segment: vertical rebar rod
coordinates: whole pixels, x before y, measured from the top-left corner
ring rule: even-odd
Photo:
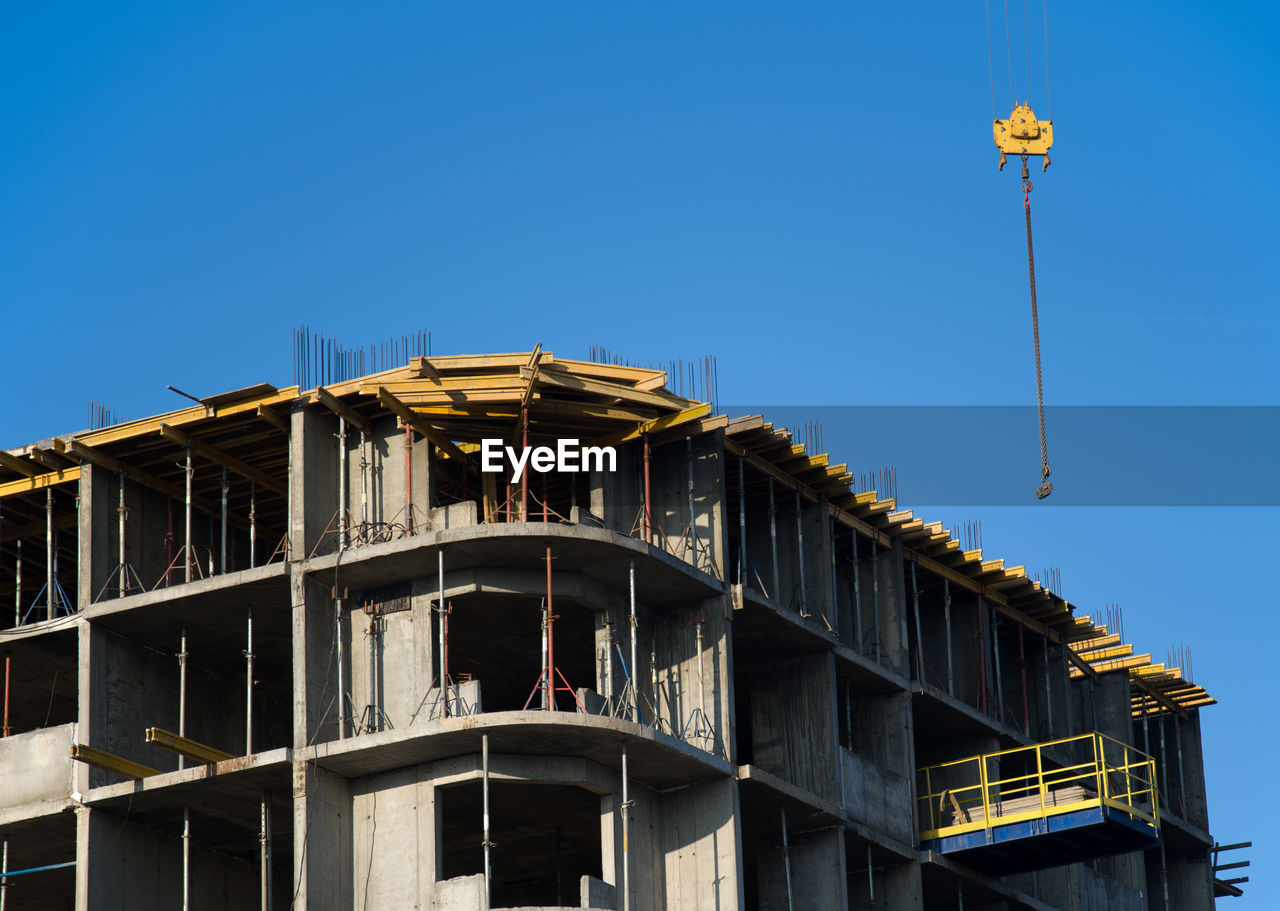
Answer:
[[[622,797],[621,810],[622,832],[622,911],[630,911],[631,904],[630,897],[629,835],[630,808],[629,789],[628,749],[624,743],[621,748],[621,779]],[[632,674],[634,680],[635,669],[633,665]],[[633,640],[633,657],[634,655],[634,638]]]
[[[228,572],[227,561],[228,508],[228,469],[224,463],[221,468],[221,501],[220,506],[221,514],[220,539],[219,572],[224,573]]]
[[[951,617],[951,597],[949,587],[949,579],[944,579],[944,615],[946,630],[947,662],[947,678],[948,694],[954,697],[954,674]]]
[[[247,610],[247,647],[244,653],[246,664],[245,743],[245,755],[251,755],[253,751],[253,699],[254,677],[253,610],[250,605]]]
[[[272,823],[271,796],[269,790],[263,789],[260,793],[260,821],[259,844],[260,879],[260,908],[264,911],[272,911]]]
[[[637,647],[638,631],[635,578],[635,562],[633,558],[629,563],[629,614],[630,636],[630,675],[632,706],[632,721],[640,723],[639,706],[639,697],[637,679],[638,670],[637,661]]]
[[[184,805],[183,812],[182,857],[182,911],[189,911],[190,877],[190,818],[189,807]]]
[[[875,899],[873,867],[872,862],[872,852],[870,842],[866,847],[867,863],[869,899],[873,903]]]
[[[184,548],[183,552],[184,568],[184,581],[189,583],[192,579],[192,566],[193,562],[192,541],[192,503],[193,463],[192,446],[189,437],[186,448],[184,513]]]
[[[794,911],[794,902],[789,839],[788,838],[785,806],[781,806],[780,811],[781,835],[787,896],[788,911]]]
[[[178,655],[179,665],[179,686],[178,729],[179,736],[185,736],[187,665],[188,656],[185,626],[181,631],[180,638],[180,651]],[[185,765],[184,757],[179,753],[178,760],[178,768],[183,769]]]
[[[120,597],[124,597],[128,590],[128,582],[125,568],[126,560],[126,516],[125,493],[125,471],[122,467],[118,473],[118,504],[117,508],[118,518],[118,568],[119,578],[118,591]]]
[[[443,548],[437,550],[438,576],[438,600],[437,607],[439,624],[438,667],[439,684],[441,691],[444,718],[450,716],[449,696],[447,682],[447,669],[445,664],[446,644],[445,613],[447,609],[444,598],[444,573]]]
[[[46,489],[46,618],[52,620],[55,615],[56,593],[55,585],[56,579],[55,553],[53,523],[53,497],[52,486]]]
[[[774,481],[771,475],[768,483],[769,497],[769,516],[772,562],[772,578],[773,588],[772,597],[776,603],[780,603],[780,573],[778,557],[776,509],[774,486]]]
[[[347,512],[348,459],[346,442],[347,436],[345,418],[339,416],[338,420],[339,476],[338,507],[339,531],[339,552],[346,548],[348,539]]]

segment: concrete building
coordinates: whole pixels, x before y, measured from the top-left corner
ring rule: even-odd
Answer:
[[[4,597],[5,737],[0,743],[0,835],[5,841],[5,909],[458,909],[563,907],[605,909],[1205,909],[1239,885],[1215,880],[1198,712],[1213,700],[1177,669],[1153,664],[1018,567],[1007,567],[871,492],[851,491],[850,474],[757,417],[730,418],[666,390],[663,372],[535,353],[418,358],[399,368],[307,389],[252,386],[162,416],[48,439],[0,456],[0,597]],[[574,438],[617,454],[585,471],[482,472],[479,444],[490,438],[519,449]]]

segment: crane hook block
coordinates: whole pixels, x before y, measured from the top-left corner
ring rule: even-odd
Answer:
[[[1053,121],[1039,121],[1029,106],[1021,104],[1015,106],[1007,120],[993,120],[993,139],[1000,152],[999,170],[1006,164],[1006,155],[1023,156],[1044,155],[1042,170],[1046,170],[1050,163],[1048,152],[1053,143]]]

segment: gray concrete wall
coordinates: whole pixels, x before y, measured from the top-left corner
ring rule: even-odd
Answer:
[[[815,656],[788,660],[761,667],[752,677],[751,703],[752,715],[753,755],[755,764],[812,793],[834,801],[838,799],[836,788],[836,753],[837,745],[834,661],[829,652]]]
[[[371,911],[432,907],[433,901],[449,899],[442,907],[472,908],[482,906],[458,904],[460,897],[452,895],[453,889],[435,881],[438,864],[436,790],[429,777],[431,766],[417,766],[352,781],[350,785],[352,830],[351,859],[354,906]]]
[[[33,730],[0,739],[0,779],[4,784],[0,791],[0,807],[6,808],[68,798],[73,790],[73,762],[70,756],[70,746],[74,738],[76,724],[64,724],[54,727]]]
[[[361,604],[353,598],[349,609],[350,687],[355,723],[366,717],[374,730],[387,729],[387,720],[395,728],[408,726],[434,681],[434,637],[433,608],[436,583],[435,579],[421,578],[410,582],[410,610],[394,612],[375,618],[361,608]],[[381,712],[365,712],[368,706],[377,707]],[[419,716],[425,717],[426,708]]]
[[[354,851],[351,783],[346,779],[304,762],[294,764],[294,854],[294,881],[297,885],[297,896],[293,906],[296,911],[344,911],[353,907],[353,883]]]
[[[718,780],[671,792],[661,796],[662,823],[659,843],[664,856],[663,869],[667,907],[707,909],[711,911],[733,911],[741,906],[743,868],[737,783],[731,780]],[[647,889],[647,879],[641,879],[637,893],[642,895]]]
[[[783,848],[780,831],[778,837],[757,847],[754,866],[757,885],[758,906],[762,911],[795,909],[846,909],[850,908],[845,870],[845,838],[842,829],[825,829],[815,832],[791,834],[789,825],[788,846]]]

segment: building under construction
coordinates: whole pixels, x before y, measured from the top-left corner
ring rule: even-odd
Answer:
[[[1199,712],[1214,701],[1179,668],[1152,662],[1044,584],[852,482],[851,474],[759,417],[733,417],[670,390],[664,371],[557,358],[541,352],[399,358],[393,370],[227,392],[157,417],[62,435],[0,454],[0,587],[5,685],[0,771],[4,909],[622,909],[1206,909],[1242,889],[1209,831]],[[572,440],[614,453],[585,471],[558,470],[534,458],[519,473],[484,471],[485,439],[522,451]]]

